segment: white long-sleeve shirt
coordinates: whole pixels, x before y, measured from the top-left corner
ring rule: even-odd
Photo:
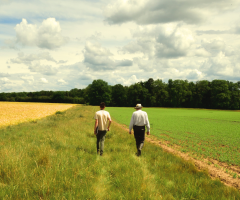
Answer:
[[[150,126],[147,113],[146,112],[141,110],[136,110],[138,111],[133,112],[131,120],[129,127],[129,131],[130,133],[134,125],[139,126],[146,126],[147,128],[147,132],[150,132]]]

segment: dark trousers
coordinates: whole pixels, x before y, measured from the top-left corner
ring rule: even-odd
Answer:
[[[134,138],[135,136],[137,150],[140,151],[142,150],[145,138],[145,126],[135,126],[133,127],[134,133]]]
[[[96,135],[97,139],[97,152],[100,152],[100,154],[103,154],[104,146],[105,137],[107,132],[106,130],[102,131],[98,130],[98,134]]]

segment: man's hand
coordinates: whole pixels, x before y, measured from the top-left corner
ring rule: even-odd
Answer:
[[[147,132],[147,135],[150,135],[150,132]]]
[[[131,134],[131,131],[129,131],[129,134]]]
[[[97,133],[98,132],[94,131],[94,134],[97,135]]]
[[[110,128],[107,128],[108,131],[110,131]]]

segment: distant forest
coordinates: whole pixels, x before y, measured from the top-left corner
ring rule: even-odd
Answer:
[[[217,80],[209,81],[205,80],[197,81],[196,83],[185,80],[175,80],[169,79],[167,83],[166,83],[161,80],[153,80],[151,77],[148,81],[135,83],[129,86],[125,86],[118,84],[111,86],[106,82],[100,79],[99,80],[95,80],[84,89],[79,89],[75,88],[69,91],[50,91],[26,92],[0,93],[0,101],[33,102],[67,103],[94,105],[99,105],[100,102],[105,102],[107,106],[128,107],[132,107],[139,103],[140,103],[145,107],[174,107],[197,108],[228,109],[234,109],[232,110],[240,109],[240,81],[236,82],[236,83],[224,80]]]

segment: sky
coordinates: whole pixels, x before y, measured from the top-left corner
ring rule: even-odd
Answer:
[[[82,89],[91,84],[93,80],[101,79],[112,85],[118,84],[129,85],[142,81],[146,81],[150,78],[161,79],[166,82],[170,79],[179,79],[191,81],[222,79],[235,82],[240,80],[240,0],[123,0],[70,0],[66,1],[60,0],[0,0],[0,92],[13,92],[51,90],[55,91],[70,90],[74,88]]]

